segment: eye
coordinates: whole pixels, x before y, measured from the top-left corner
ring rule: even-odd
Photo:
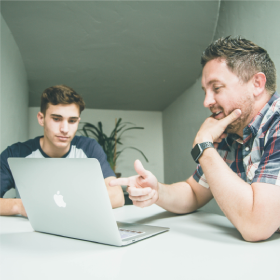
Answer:
[[[213,87],[213,91],[215,92],[219,92],[221,88],[222,87]]]
[[[60,121],[60,118],[54,117],[53,116],[53,120],[57,122]]]
[[[71,120],[69,120],[69,123],[73,124],[77,122],[77,120],[75,119]]]

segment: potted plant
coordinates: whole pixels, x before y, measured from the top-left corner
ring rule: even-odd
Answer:
[[[115,120],[115,126],[113,130],[108,137],[103,131],[103,126],[101,122],[98,122],[97,126],[87,122],[80,123],[83,125],[81,129],[78,130],[82,135],[91,138],[95,138],[102,147],[104,151],[107,156],[107,160],[115,173],[116,167],[116,162],[118,158],[124,150],[129,149],[133,149],[138,151],[144,158],[148,162],[147,158],[142,151],[134,147],[126,147],[119,151],[117,151],[117,145],[124,145],[121,141],[123,135],[126,131],[136,129],[145,129],[142,127],[138,127],[133,124],[129,122],[122,122],[121,118]],[[121,174],[115,174],[120,175]]]

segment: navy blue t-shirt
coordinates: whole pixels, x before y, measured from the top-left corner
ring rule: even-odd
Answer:
[[[40,144],[40,139],[44,136],[40,136],[35,138],[22,143],[23,142],[19,142],[10,146],[5,150],[1,154],[1,158],[0,175],[1,179],[0,196],[2,198],[6,192],[12,188],[15,188],[15,183],[10,169],[8,164],[7,159],[11,157],[32,158],[49,158],[49,156],[42,151]],[[69,151],[61,158],[96,158],[100,163],[104,178],[115,176],[115,174],[107,161],[107,157],[102,148],[97,142],[96,140],[82,136],[75,136],[73,139]]]

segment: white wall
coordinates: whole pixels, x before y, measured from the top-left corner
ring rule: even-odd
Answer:
[[[1,87],[0,98],[1,102],[0,127],[0,150],[1,152],[13,143],[20,141],[26,141],[28,138],[28,89],[27,76],[26,72],[19,49],[6,23],[1,14]],[[6,193],[5,197],[14,197],[15,195],[14,189]]]
[[[138,126],[144,127],[144,130],[131,130],[123,134],[123,147],[131,146],[140,149],[145,154],[149,161],[148,164],[141,154],[134,150],[127,149],[120,156],[117,162],[116,172],[120,172],[125,177],[135,175],[133,164],[136,159],[140,159],[146,169],[150,170],[157,177],[160,182],[164,182],[164,173],[163,168],[164,164],[163,155],[162,115],[162,112],[130,111],[112,110],[90,109],[85,109],[82,113],[81,118],[81,122],[89,122],[96,125],[98,121],[101,121],[103,125],[105,133],[110,134],[113,129],[115,122],[115,118],[122,118],[122,121],[127,122],[131,122]],[[29,107],[29,137],[32,138],[43,134],[43,128],[38,124],[36,116],[40,108],[38,107]]]
[[[164,159],[165,157],[165,179],[166,183],[178,182],[187,178],[192,174],[195,169],[195,165],[190,155],[192,145],[195,135],[203,121],[211,114],[203,106],[203,102],[204,94],[201,88],[201,77],[191,88],[185,91],[182,95],[163,111]],[[279,83],[280,59],[279,49],[280,41],[280,35],[278,18],[278,14],[280,10],[280,2],[236,1],[222,1],[216,33],[214,38],[224,37],[230,35],[236,36],[240,35],[256,43],[267,50],[275,64],[278,71],[278,85]],[[222,215],[222,213],[215,201],[213,200],[203,208],[204,210]]]

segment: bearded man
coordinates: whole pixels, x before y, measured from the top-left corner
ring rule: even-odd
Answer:
[[[276,91],[276,69],[266,50],[246,39],[226,37],[217,40],[208,46],[201,56],[201,63],[203,67],[202,78],[202,88],[205,93],[204,106],[210,109],[212,114],[201,126],[194,140],[191,154],[198,165],[194,174],[187,181],[167,185],[159,183],[152,173],[144,169],[139,160],[135,161],[135,169],[138,175],[128,178],[123,178],[111,181],[109,185],[126,185],[134,206],[145,207],[155,203],[165,209],[175,213],[187,213],[192,212],[206,204],[214,197],[223,212],[241,234],[246,241],[258,241],[268,239],[274,232],[279,231],[280,221],[280,98]]]

